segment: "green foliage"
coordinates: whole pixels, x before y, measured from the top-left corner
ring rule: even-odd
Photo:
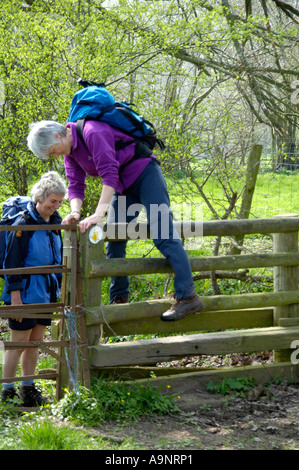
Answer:
[[[130,449],[139,447],[130,440],[126,440],[121,444],[112,443],[99,437],[94,437],[69,425],[65,426],[64,421],[89,427],[110,420],[117,422],[124,422],[138,420],[141,416],[164,415],[180,411],[172,397],[163,395],[159,390],[154,389],[148,384],[143,385],[125,384],[120,381],[116,382],[100,378],[93,381],[91,390],[80,386],[79,393],[66,390],[65,395],[58,403],[44,407],[42,411],[31,414],[21,415],[16,406],[8,404],[0,404],[0,450],[61,450]]]
[[[5,420],[17,417],[19,413],[17,408],[15,405],[16,402],[17,404],[17,400],[14,400],[14,402],[10,402],[4,403],[0,402],[0,422],[4,422]]]
[[[105,440],[99,436],[100,437],[92,437],[87,432],[81,431],[71,427],[55,423],[48,419],[40,419],[33,423],[26,423],[16,428],[21,448],[28,450],[95,450],[116,449],[121,450],[129,447],[138,448],[138,447],[126,440],[120,445],[111,444],[109,440]]]
[[[87,183],[85,194],[85,198],[82,206],[81,215],[82,218],[86,217],[94,213],[99,201],[99,196],[101,192],[102,186],[102,180],[99,178],[86,177],[86,185]]]
[[[243,177],[243,168],[239,168],[239,160],[243,161],[252,139],[253,120],[258,119],[261,109],[276,109],[278,114],[288,96],[280,93],[283,88],[272,88],[280,80],[273,80],[271,65],[276,66],[283,52],[284,66],[292,69],[292,58],[285,55],[288,48],[294,52],[294,27],[271,18],[273,34],[277,28],[275,60],[272,65],[273,55],[264,18],[258,9],[246,18],[235,1],[229,2],[234,21],[228,21],[229,10],[217,2],[207,4],[193,0],[182,4],[176,0],[148,2],[117,1],[105,8],[104,3],[85,0],[65,0],[41,1],[3,0],[0,19],[0,79],[5,89],[4,105],[0,109],[0,201],[12,194],[26,194],[31,184],[45,171],[56,165],[52,162],[41,163],[27,150],[26,139],[30,123],[42,119],[55,119],[62,123],[67,121],[70,102],[76,89],[79,76],[106,83],[118,99],[133,102],[146,117],[155,124],[159,135],[166,141],[167,150],[161,157],[163,169],[176,177],[174,170],[179,169],[184,176],[190,173],[190,163],[198,163],[197,157],[206,158],[212,166],[216,165],[215,175],[226,182]],[[259,93],[259,87],[249,88],[252,84],[251,70],[257,69],[260,56],[267,57],[269,73],[259,69],[255,77],[265,101],[277,98],[278,102],[264,107],[255,108]],[[100,188],[89,180],[83,215],[93,212]],[[242,58],[233,50],[237,43],[242,45]],[[247,76],[246,59],[251,67]],[[57,168],[63,174],[63,165]]]
[[[173,397],[165,396],[158,390],[154,389],[148,385],[127,385],[109,380],[100,379],[93,382],[92,391],[81,386],[79,394],[67,391],[63,399],[53,406],[51,412],[56,416],[60,418],[66,418],[80,424],[91,425],[102,422],[106,420],[124,421],[137,419],[143,415],[164,414],[175,412],[179,410],[173,401]]]
[[[70,429],[64,426],[58,427],[48,420],[41,421],[32,426],[32,423],[26,423],[16,429],[20,440],[27,450],[74,450],[84,436],[83,432],[77,435]]]
[[[211,380],[207,385],[207,391],[210,393],[220,394],[224,395],[228,395],[232,393],[238,396],[243,396],[249,390],[255,386],[255,379],[251,378],[243,377],[238,378],[224,378],[220,384],[215,384]]]
[[[131,439],[125,440],[120,445],[98,436],[92,436],[87,432],[65,424],[56,422],[44,412],[40,416],[38,412],[31,415],[24,416],[17,421],[5,420],[0,426],[0,450],[73,450],[115,450],[138,449],[138,446]]]

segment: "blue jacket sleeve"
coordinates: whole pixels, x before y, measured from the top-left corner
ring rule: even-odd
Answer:
[[[6,254],[4,262],[4,268],[9,269],[23,267],[25,258],[27,254],[29,242],[30,232],[21,230],[19,231],[13,231],[7,232],[6,249]],[[6,275],[7,285],[8,283],[7,290],[9,292],[23,288],[22,276],[19,274],[14,274],[10,275]],[[20,216],[13,225],[26,225],[26,222],[23,216]]]

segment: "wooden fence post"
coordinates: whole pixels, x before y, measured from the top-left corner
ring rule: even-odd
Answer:
[[[97,243],[94,237],[95,242],[92,243],[89,236],[90,230],[83,234],[80,232],[80,255],[81,277],[81,281],[83,300],[83,305],[90,307],[98,307],[101,303],[101,289],[102,279],[100,278],[92,279],[88,278],[88,266],[90,261],[96,259],[100,260],[105,259],[104,246],[104,241],[100,240]],[[101,333],[99,326],[96,326],[92,326],[87,329],[87,333],[88,345],[96,345]]]
[[[69,371],[67,366],[60,361],[59,361],[57,365],[57,374],[58,374],[56,386],[56,401],[60,400],[64,395],[64,389],[68,388],[69,382]],[[71,268],[71,231],[67,230],[64,230],[63,235],[63,258],[67,268]],[[70,284],[70,274],[65,274],[64,276],[62,292],[62,299],[65,305],[70,305],[70,293],[71,289]],[[64,336],[64,332],[65,324],[64,319],[61,319],[57,326],[57,331],[53,330],[54,335],[57,336],[59,340],[63,340]],[[66,359],[66,355],[65,348],[62,347],[59,351],[59,354],[64,362]]]
[[[77,227],[75,221],[72,230],[64,230],[63,241],[63,249],[64,265],[66,262],[66,267],[72,271],[65,276],[62,295],[64,305],[70,307],[71,313],[76,314],[76,308],[78,292],[77,293],[78,257],[78,244]],[[58,400],[62,398],[64,394],[64,389],[71,385],[70,377],[70,373],[75,374],[76,370],[72,370],[76,367],[74,359],[74,354],[76,354],[74,347],[75,338],[69,338],[70,347],[67,347],[68,351],[61,347],[60,354],[64,362],[67,358],[68,355],[68,366],[61,363],[59,363],[57,368],[58,374],[56,390],[56,399]],[[62,340],[66,330],[66,321],[61,319],[58,329],[59,338]],[[82,368],[80,364],[78,367],[78,380],[82,381]],[[78,321],[75,322],[78,326]]]
[[[285,291],[294,291],[298,290],[298,266],[280,266],[274,268],[274,292]],[[283,233],[273,233],[273,245],[274,253],[285,252],[294,253],[298,253],[298,231],[293,232]],[[293,304],[291,305],[275,307],[274,310],[274,326],[279,326],[281,318],[290,318],[299,316],[299,304]],[[274,362],[289,362],[290,360],[291,349],[278,350],[274,351]],[[277,216],[278,217],[299,217],[295,214],[287,214],[289,215]]]

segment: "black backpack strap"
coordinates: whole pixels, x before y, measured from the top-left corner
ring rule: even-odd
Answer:
[[[76,121],[76,130],[79,137],[81,141],[85,144],[84,138],[83,135],[83,130],[85,123],[85,119],[78,119],[80,120]]]
[[[119,167],[119,174],[121,174],[126,167],[134,161],[141,158],[150,158],[152,154],[152,152],[148,146],[147,145],[140,142],[137,142],[135,152],[132,158],[127,162]]]

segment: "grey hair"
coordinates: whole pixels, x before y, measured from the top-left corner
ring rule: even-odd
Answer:
[[[67,191],[66,186],[63,180],[57,172],[53,171],[49,171],[43,175],[37,183],[32,187],[31,194],[32,198],[35,203],[41,202],[47,198],[50,194],[63,195],[63,198]]]
[[[39,158],[43,160],[47,160],[49,148],[59,142],[55,134],[59,134],[62,138],[66,136],[66,128],[61,124],[54,121],[48,120],[45,120],[31,124],[30,129],[31,129],[27,137],[27,143],[30,150]]]

